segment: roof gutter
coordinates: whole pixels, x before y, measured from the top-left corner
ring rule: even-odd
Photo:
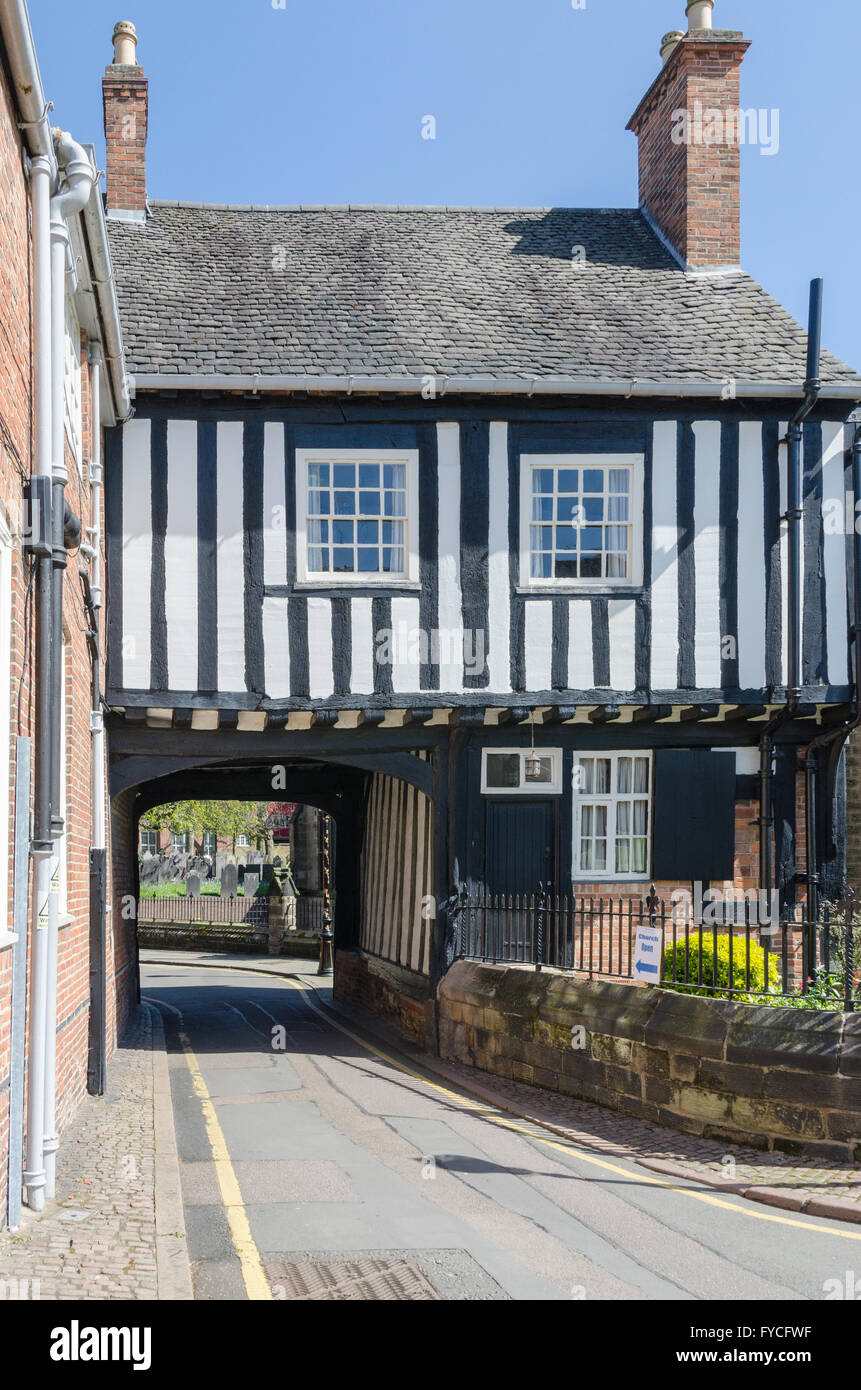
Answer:
[[[799,399],[799,385],[785,382],[748,382],[732,380],[679,380],[660,382],[639,379],[610,381],[591,378],[546,377],[484,377],[448,376],[430,371],[423,376],[297,375],[222,373],[181,374],[177,373],[135,373],[130,379],[133,396],[138,391],[172,390],[176,391],[217,390],[259,393],[304,391],[317,392],[420,394],[435,400],[449,394],[522,395],[529,397],[549,395],[681,398],[756,399]],[[820,392],[820,399],[861,403],[861,382],[824,385]]]
[[[56,185],[57,165],[51,126],[47,112],[53,108],[45,99],[25,0],[0,0],[0,31],[7,54],[14,85],[16,102],[22,117],[21,125],[29,151],[34,156],[43,156],[50,162],[52,185]]]
[[[125,372],[122,335],[115,281],[110,254],[104,207],[98,184],[83,211],[83,219],[92,260],[93,275],[100,315],[105,337],[104,356],[111,385],[117,421],[122,424],[132,413],[132,392],[130,379]]]

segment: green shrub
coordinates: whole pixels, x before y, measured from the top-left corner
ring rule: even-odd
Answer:
[[[748,950],[744,936],[735,936],[732,940],[732,977],[730,981],[730,937],[728,933],[718,934],[716,949],[713,934],[703,931],[701,954],[702,964],[701,976],[699,970],[700,948],[698,931],[691,930],[687,945],[683,938],[664,948],[662,988],[698,995],[706,995],[750,1002],[770,1002],[768,997],[781,989],[781,983],[778,962],[773,952],[769,953],[767,979],[765,950],[751,939],[749,950],[749,975],[747,966]],[[703,986],[697,984],[701,977]]]

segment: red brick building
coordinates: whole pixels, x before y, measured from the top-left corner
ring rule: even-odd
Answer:
[[[121,1021],[115,1001],[129,972],[131,926],[110,912],[100,891],[110,859],[105,827],[105,769],[99,693],[103,688],[104,517],[101,464],[101,429],[127,417],[130,408],[102,201],[92,149],[51,128],[25,6],[4,2],[0,9],[0,569],[0,776],[11,788],[0,802],[0,1042],[0,1225],[18,1223],[22,1197],[38,1210],[51,1192],[57,1139],[89,1088],[97,1091]]]

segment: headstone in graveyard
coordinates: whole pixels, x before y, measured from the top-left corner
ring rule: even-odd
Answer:
[[[187,876],[186,883],[186,891],[188,897],[196,897],[200,896],[201,881],[199,875],[195,873],[191,873]]]
[[[223,867],[221,878],[221,897],[232,897],[236,895],[238,877],[237,876],[237,866],[233,863],[228,863]]]
[[[158,855],[148,854],[143,857],[140,866],[140,881],[144,884],[150,884],[155,883],[158,879],[160,864],[160,860]]]
[[[246,898],[255,897],[260,884],[260,876],[255,873],[245,873],[243,881],[244,891]]]

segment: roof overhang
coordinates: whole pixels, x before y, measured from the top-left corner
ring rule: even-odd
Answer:
[[[234,391],[257,394],[304,392],[312,393],[365,394],[394,393],[439,398],[449,395],[594,396],[725,399],[803,399],[803,388],[799,383],[738,381],[730,377],[720,380],[683,380],[652,381],[643,379],[615,380],[557,377],[494,377],[448,376],[430,371],[422,376],[317,375],[136,373],[131,377],[132,393],[152,391]],[[823,384],[820,398],[824,401],[861,402],[861,380],[854,382]]]

